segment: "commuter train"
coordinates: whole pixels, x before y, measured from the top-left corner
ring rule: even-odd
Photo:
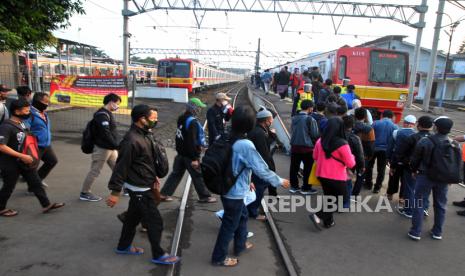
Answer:
[[[361,99],[363,106],[379,112],[388,109],[392,110],[396,116],[396,121],[400,120],[408,96],[409,78],[409,53],[384,49],[363,47],[343,47],[336,50],[315,55],[286,64],[292,73],[293,68],[308,69],[315,66],[319,67],[320,72],[324,79],[329,78],[333,80],[333,84],[341,86],[348,84],[352,84],[356,87],[355,92]],[[282,65],[273,70],[278,70]]]
[[[195,92],[201,90],[210,86],[214,86],[239,81],[244,78],[243,76],[229,72],[206,65],[197,62],[190,59],[170,58],[159,60],[158,64],[157,85],[159,87],[166,87],[187,88],[188,92]]]

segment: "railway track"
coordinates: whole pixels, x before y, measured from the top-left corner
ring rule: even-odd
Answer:
[[[294,265],[283,241],[282,236],[274,221],[272,213],[269,210],[265,200],[262,200],[261,204],[266,216],[268,225],[275,243],[276,247],[289,275],[294,276],[298,275],[297,271]],[[187,205],[188,203],[192,180],[190,176],[188,176],[180,204],[176,226],[171,245],[171,250],[170,254],[175,255],[179,254],[179,248],[181,241]],[[221,89],[219,91],[226,93],[233,98],[233,106],[238,105],[238,100],[242,93],[246,93],[246,86],[242,83],[229,88]],[[170,276],[176,275],[177,269],[176,265],[174,265],[169,267],[166,274]],[[276,110],[269,101],[266,107],[276,111]],[[278,113],[276,118],[282,123]],[[206,128],[206,121],[202,127]]]

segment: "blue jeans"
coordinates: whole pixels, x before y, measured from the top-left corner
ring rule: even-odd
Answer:
[[[266,189],[270,184],[262,180],[258,177],[256,175],[252,174],[252,182],[253,182],[255,186],[256,200],[248,205],[247,208],[249,217],[256,218],[258,215],[258,209],[260,205],[264,195],[264,192]]]
[[[434,225],[431,232],[435,235],[440,236],[442,235],[442,228],[445,222],[445,218],[447,199],[448,185],[446,184],[432,181],[425,175],[417,175],[416,184],[415,197],[415,202],[412,215],[412,225],[410,233],[414,235],[420,236],[422,229],[423,219],[423,209],[422,202],[426,196],[424,195],[429,195],[432,190],[433,195],[434,217]]]
[[[351,179],[348,179],[346,183],[347,194],[344,196],[343,205],[344,208],[349,208],[350,206],[350,197],[352,193],[352,190],[353,184]]]
[[[245,250],[245,245],[247,238],[247,227],[248,213],[245,205],[243,199],[229,199],[222,196],[221,198],[224,210],[221,227],[217,237],[216,243],[212,255],[212,263],[222,263],[226,258],[230,241],[234,239],[234,254],[238,255]]]
[[[414,179],[412,175],[411,171],[407,169],[404,169],[402,173],[402,177],[404,185],[404,189],[403,193],[405,201],[404,207],[403,210],[408,214],[412,215],[415,203],[418,203],[415,199],[417,180]],[[426,210],[429,208],[429,195],[431,191],[430,189],[427,193],[422,196],[423,199],[420,207],[421,207]]]

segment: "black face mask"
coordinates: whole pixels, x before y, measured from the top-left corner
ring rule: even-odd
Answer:
[[[48,108],[48,104],[45,104],[39,101],[34,101],[32,105],[38,110],[41,112],[42,112]]]
[[[25,114],[15,115],[17,117],[23,120],[26,120],[30,118],[30,112],[29,114]]]

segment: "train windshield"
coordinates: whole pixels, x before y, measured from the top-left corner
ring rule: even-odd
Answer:
[[[373,50],[370,55],[370,81],[377,82],[383,82],[397,84],[406,84],[407,74],[407,55],[402,53],[394,52],[381,51]]]
[[[160,61],[158,68],[158,76],[161,77],[166,77],[168,76],[176,78],[188,78],[190,74],[190,64],[189,62],[169,61]]]

